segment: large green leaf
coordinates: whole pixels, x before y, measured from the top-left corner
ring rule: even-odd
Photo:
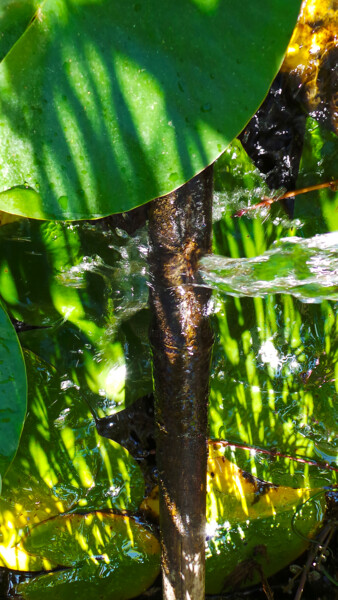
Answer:
[[[45,219],[80,219],[124,211],[175,189],[216,159],[246,123],[261,101],[280,64],[301,3],[294,0],[271,0],[267,9],[265,0],[242,4],[226,0],[182,0],[178,2],[149,0],[144,3],[127,0],[122,7],[116,0],[41,0],[34,20],[4,58],[0,68],[0,162],[2,166],[0,178],[0,207],[9,212]],[[6,0],[5,6],[11,9],[11,3]]]
[[[46,556],[51,563],[72,568],[39,576],[18,586],[17,590],[26,600],[61,600],[66,599],[79,600],[84,597],[90,600],[101,598],[108,600],[126,600],[140,594],[152,584],[160,570],[160,544],[153,534],[132,518],[118,515],[96,512],[86,515],[60,516],[42,523],[33,529],[28,537],[23,540],[22,545],[29,554]]]
[[[26,356],[28,374],[29,406],[21,441],[16,456],[4,478],[2,495],[0,499],[0,553],[2,564],[14,569],[25,570],[38,570],[47,566],[42,558],[31,557],[24,552],[18,552],[14,547],[29,530],[37,524],[61,513],[110,509],[125,510],[136,510],[144,494],[144,480],[138,465],[125,449],[118,444],[98,435],[93,418],[76,390],[60,380],[54,370],[28,352]]]
[[[1,489],[1,480],[14,457],[16,453],[20,438],[23,426],[27,403],[27,393],[26,374],[24,362],[20,345],[17,336],[8,316],[0,303],[0,491]]]

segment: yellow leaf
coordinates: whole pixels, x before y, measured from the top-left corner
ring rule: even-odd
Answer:
[[[318,110],[326,112],[329,126],[338,134],[338,95],[334,91],[334,82],[338,53],[337,28],[337,0],[305,0],[302,5],[299,17],[282,66],[281,71],[289,74],[294,78],[297,94],[305,104],[309,112]]]

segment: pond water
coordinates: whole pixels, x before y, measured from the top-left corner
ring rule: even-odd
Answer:
[[[215,255],[205,257],[201,262],[201,273],[204,283],[212,289],[222,293],[237,296],[262,297],[268,294],[290,294],[303,302],[310,303],[319,303],[325,300],[338,300],[338,232],[333,232],[304,239],[299,237],[283,238],[273,244],[272,249],[257,257],[232,259]]]
[[[67,512],[112,509],[138,515],[140,500],[156,481],[154,447],[151,364],[148,337],[149,326],[147,253],[148,248],[146,227],[130,236],[106,223],[45,223],[23,220],[0,227],[0,287],[2,300],[15,323],[26,357],[35,396],[27,422],[36,444],[25,446],[26,457],[19,453],[21,482],[17,490],[27,534],[32,518],[40,525],[49,514],[55,517]],[[257,169],[237,139],[215,165],[213,254],[202,259],[200,267],[201,284],[214,290],[208,309],[216,333],[210,381],[209,425],[210,438],[223,444],[225,457],[252,476],[289,489],[308,488],[313,491],[315,509],[320,513],[316,498],[336,484],[338,468],[337,408],[338,386],[338,193],[327,187],[296,198],[292,206],[263,208],[237,218],[238,211],[257,202],[269,192],[265,177]],[[338,154],[335,134],[308,117],[299,173],[293,180],[297,188],[335,179]],[[12,597],[14,585],[25,579],[16,569],[2,578],[2,598]],[[129,544],[122,544],[120,563],[135,552]],[[127,448],[98,440],[97,431]],[[112,465],[118,464],[123,477],[111,475]],[[236,531],[237,544],[245,539],[243,529]],[[5,498],[14,514],[19,504]],[[159,597],[158,586],[149,597]],[[96,560],[102,561],[103,554],[97,550]]]
[[[289,487],[324,489],[336,482],[337,456],[337,385],[338,339],[337,332],[338,238],[335,230],[337,199],[326,191],[319,192],[310,209],[305,201],[294,208],[298,214],[291,221],[279,207],[239,218],[233,216],[242,204],[248,189],[237,186],[232,200],[224,190],[216,191],[214,222],[214,253],[201,261],[201,284],[212,288],[214,292],[208,309],[213,323],[215,339],[210,386],[209,426],[211,439],[226,441],[223,455],[255,477]],[[84,419],[93,432],[96,423],[100,433],[118,441],[136,457],[149,488],[156,480],[151,403],[152,385],[148,336],[149,317],[147,305],[149,280],[147,269],[147,237],[145,227],[129,237],[123,230],[106,228],[93,223],[43,223],[19,221],[0,228],[0,243],[4,247],[1,269],[3,299],[12,316],[25,325],[17,325],[23,347],[55,367],[59,391],[52,401],[60,428],[67,424],[78,438],[75,423],[80,413],[67,420],[61,394],[80,396],[90,411]],[[235,141],[218,168],[232,174],[241,170],[243,159],[248,174],[248,161]],[[255,203],[265,184],[250,164],[256,184],[250,198]],[[40,455],[31,451],[28,488],[34,484],[32,464],[39,465]],[[12,573],[9,581],[3,580],[5,588],[25,579],[23,575]],[[41,362],[39,368],[51,382],[52,373]],[[124,469],[133,469],[131,459],[123,457]],[[42,390],[42,384],[33,379],[33,386]],[[61,470],[62,477],[69,477],[64,465]],[[133,485],[142,485],[139,473]],[[153,598],[161,596],[155,585]],[[48,445],[43,441],[43,448],[49,457]],[[58,456],[47,458],[55,465]],[[110,488],[117,490],[120,484],[114,483]]]

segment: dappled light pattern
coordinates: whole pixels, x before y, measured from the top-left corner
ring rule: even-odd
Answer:
[[[17,553],[12,549],[35,525],[61,513],[76,511],[88,511],[105,509],[136,510],[144,494],[144,481],[139,468],[127,451],[116,443],[99,436],[93,418],[76,391],[60,387],[60,381],[55,371],[32,354],[26,353],[26,360],[29,379],[29,403],[27,416],[18,452],[3,482],[3,489],[0,501],[0,555],[3,564],[13,569],[28,570],[46,568],[41,559],[31,558],[23,552],[20,546]]]
[[[4,0],[2,15],[5,25],[0,51],[4,56],[0,68],[0,118],[1,126],[0,159],[6,166],[0,174],[0,209],[37,218],[62,219],[93,218],[127,210],[167,193],[180,186],[215,160],[248,120],[259,104],[281,61],[301,3],[292,0],[276,1],[267,12],[264,0],[243,7],[228,0],[182,0],[177,6],[170,1],[138,3],[127,0],[122,12],[118,3],[107,0],[81,1],[69,0],[30,2],[26,10],[18,9],[18,24],[11,16],[11,0]],[[32,19],[28,27],[27,18],[30,7]],[[238,43],[238,31],[246,43]]]
[[[140,594],[152,584],[160,569],[160,543],[151,532],[132,518],[95,511],[89,514],[79,515],[58,516],[33,528],[28,536],[22,540],[21,545],[30,555],[47,557],[52,565],[68,568],[55,572],[38,576],[18,586],[17,591],[27,600],[43,597],[52,600],[56,600],[85,597],[89,600],[95,600],[99,597],[115,600],[125,600]]]
[[[316,490],[277,486],[261,481],[244,472],[225,458],[222,444],[209,444],[207,510],[206,593],[217,593],[237,585],[245,586],[260,581],[262,570],[265,577],[279,570],[296,558],[306,549],[309,540],[315,533],[322,521],[325,508],[325,494]],[[233,576],[239,565],[243,566],[239,581]],[[297,526],[297,534],[294,529],[295,522]]]
[[[236,298],[215,296],[213,317],[216,336],[214,352],[209,415],[211,436],[217,439],[226,439],[236,447],[226,455],[251,473],[265,480],[300,487],[325,485],[336,480],[338,446],[336,433],[337,421],[337,336],[338,326],[336,306],[333,302],[322,301],[320,305],[304,304],[282,293],[261,298]],[[230,257],[241,263],[241,257],[252,260],[270,249],[275,239],[286,238],[285,244],[297,252],[298,244],[291,236],[306,237],[300,244],[311,244],[309,237],[320,242],[335,236],[337,221],[337,193],[330,194],[325,189],[315,193],[295,207],[296,220],[290,222],[278,207],[272,207],[270,214],[232,219],[237,207],[250,192],[249,202],[264,187],[264,183],[237,141],[224,156],[216,173],[216,184],[218,188],[216,222],[214,228],[214,250],[217,254]],[[332,145],[332,133],[327,134],[309,119],[299,180],[306,181],[319,170],[321,177],[330,177],[335,167],[329,152],[337,157],[337,145]],[[227,193],[222,187],[222,177],[235,190],[233,203],[224,204]],[[295,267],[293,261],[285,254],[285,273]],[[262,279],[265,275],[263,261],[260,266]],[[299,457],[303,462],[290,460]]]
[[[314,459],[320,463],[337,465],[336,410],[336,370],[337,358],[336,315],[328,303],[320,307],[299,305],[293,300],[284,296],[282,302],[276,298],[233,301],[229,299],[220,313],[223,317],[214,356],[215,370],[212,379],[210,413],[212,434],[216,437],[247,446],[281,452],[288,455]],[[309,476],[307,464],[299,465],[305,477]],[[328,481],[335,474],[327,472]],[[237,324],[233,317],[237,314]],[[266,474],[258,473],[266,479]]]
[[[208,442],[207,482],[206,566],[206,593],[211,594],[219,593],[225,588],[247,586],[259,581],[261,572],[268,576],[278,571],[302,553],[308,545],[308,540],[313,537],[322,523],[326,504],[325,490],[280,486],[255,478],[249,473],[238,468],[235,463],[228,460],[226,444],[218,442]],[[159,491],[157,485],[141,505],[142,511],[153,520],[159,518]],[[237,582],[232,576],[234,570],[243,563],[242,576]]]
[[[0,246],[3,250],[0,261],[0,293],[11,316],[27,324],[45,327],[20,333],[21,343],[58,368],[64,388],[77,386],[98,417],[106,416],[136,399],[140,394],[152,392],[147,336],[148,319],[143,310],[146,305],[148,292],[145,275],[145,234],[143,230],[136,236],[130,238],[122,231],[105,229],[103,225],[87,223],[43,223],[36,221],[22,220],[0,227]]]

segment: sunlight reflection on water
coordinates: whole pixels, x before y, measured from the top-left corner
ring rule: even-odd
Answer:
[[[303,302],[310,303],[319,303],[326,299],[338,300],[338,232],[332,232],[305,239],[298,237],[284,238],[274,243],[272,248],[260,256],[252,258],[243,258],[235,259],[214,255],[205,256],[201,262],[201,272],[205,285],[219,292],[236,296],[260,297],[275,293],[291,294]]]

